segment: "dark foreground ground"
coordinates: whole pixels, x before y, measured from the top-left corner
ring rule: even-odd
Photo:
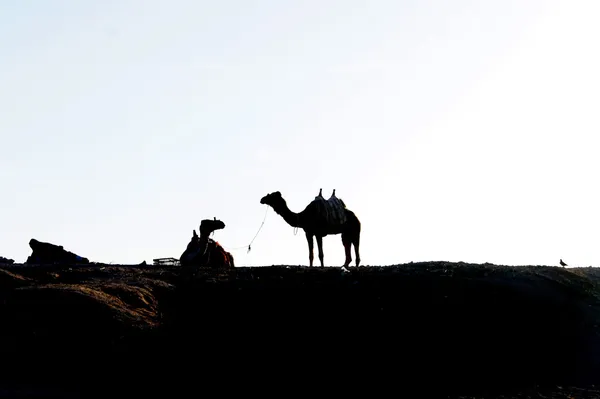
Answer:
[[[158,268],[151,266],[47,266],[13,265],[0,268],[0,397],[144,397],[155,394],[182,397],[236,394],[286,397],[360,394],[369,397],[495,397],[600,398],[600,273],[597,268],[513,267],[441,262],[427,262],[385,267],[363,267],[345,272],[338,268],[285,267],[237,268],[228,274],[203,271],[194,282],[182,278],[179,268]]]

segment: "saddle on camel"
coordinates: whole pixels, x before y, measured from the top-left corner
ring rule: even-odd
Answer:
[[[322,195],[322,189],[320,189],[318,194],[314,200],[318,210],[326,221],[327,224],[333,228],[340,227],[346,222],[346,206],[342,199],[335,196],[335,188],[330,198],[326,200]]]

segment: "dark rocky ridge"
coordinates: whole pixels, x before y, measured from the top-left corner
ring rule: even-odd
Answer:
[[[4,387],[28,385],[49,393],[52,389],[102,395],[130,391],[138,396],[163,390],[207,389],[214,384],[222,392],[231,388],[246,393],[272,389],[282,393],[328,386],[337,394],[366,387],[372,395],[377,389],[393,389],[396,393],[417,389],[423,396],[427,392],[462,393],[470,395],[488,395],[494,392],[525,392],[571,386],[585,387],[588,395],[600,378],[600,289],[600,274],[595,268],[517,267],[441,262],[426,262],[393,266],[352,268],[347,273],[338,268],[276,267],[238,268],[226,274],[203,270],[195,281],[182,280],[179,268],[101,265],[11,265],[0,268],[0,312]]]

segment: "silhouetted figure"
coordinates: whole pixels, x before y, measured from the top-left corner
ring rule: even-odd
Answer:
[[[568,266],[565,262],[564,263],[562,259],[560,259],[560,265],[564,267]]]
[[[302,212],[296,213],[290,210],[279,191],[268,194],[261,199],[259,203],[268,205],[291,226],[304,229],[309,249],[309,265],[313,267],[313,237],[316,237],[321,267],[324,267],[324,256],[322,242],[323,236],[341,234],[345,252],[345,262],[343,266],[347,267],[352,260],[351,253],[351,246],[354,246],[357,267],[360,263],[359,246],[360,239],[361,223],[353,212],[347,209],[343,201],[335,196],[335,189],[327,201],[322,196],[322,189],[320,189],[319,194]]]
[[[89,264],[89,260],[66,250],[61,246],[55,245],[50,243],[42,242],[32,238],[29,243],[29,245],[33,252],[27,259],[25,263],[28,264]]]
[[[209,238],[210,234],[217,230],[222,229],[226,226],[223,222],[215,218],[212,220],[208,219],[202,220],[199,228],[200,236],[193,229],[193,235],[186,249],[180,258],[181,267],[204,267],[208,266],[218,268],[235,268],[233,256],[228,252],[217,242]]]

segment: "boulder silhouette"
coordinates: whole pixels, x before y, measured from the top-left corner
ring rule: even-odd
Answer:
[[[50,243],[42,242],[33,238],[28,242],[33,252],[27,259],[25,263],[28,264],[90,264],[89,260],[74,253],[66,250],[61,246]]]
[[[0,256],[0,265],[14,264],[14,260],[12,259],[10,259]]]

